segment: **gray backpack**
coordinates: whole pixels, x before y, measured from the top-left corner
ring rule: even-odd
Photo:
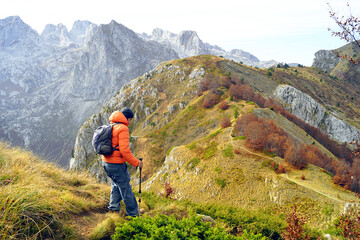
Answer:
[[[103,125],[97,128],[94,133],[93,136],[92,141],[92,145],[96,154],[107,155],[111,155],[115,150],[118,151],[120,150],[116,148],[119,146],[117,145],[114,147],[112,147],[112,130],[113,126],[117,124],[122,124],[120,123],[112,123],[114,124],[109,124]]]

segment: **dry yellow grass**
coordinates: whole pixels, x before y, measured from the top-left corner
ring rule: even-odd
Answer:
[[[77,239],[76,235],[73,231],[71,227],[67,226],[66,221],[74,214],[79,214],[91,210],[99,210],[105,208],[108,201],[109,187],[106,185],[96,183],[95,179],[85,172],[70,172],[59,168],[53,164],[43,161],[31,153],[17,148],[10,148],[6,143],[0,143],[0,239],[8,239],[12,238],[16,239],[39,238],[49,237],[55,239],[61,239],[66,236],[67,239]]]

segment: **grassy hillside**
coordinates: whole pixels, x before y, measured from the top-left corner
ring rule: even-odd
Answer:
[[[323,227],[340,215],[346,202],[356,200],[355,195],[336,186],[332,183],[332,177],[318,168],[309,165],[305,170],[297,170],[289,165],[281,158],[249,149],[245,146],[245,140],[232,137],[232,127],[220,128],[220,119],[225,115],[229,116],[234,120],[233,113],[236,108],[240,114],[246,113],[254,108],[254,104],[242,102],[233,102],[230,108],[224,111],[216,106],[209,110],[201,117],[201,121],[196,125],[191,126],[187,125],[185,120],[186,116],[194,116],[201,112],[203,107],[197,102],[187,107],[179,117],[170,122],[168,126],[178,126],[175,122],[182,122],[185,129],[175,132],[180,136],[187,136],[186,132],[195,132],[198,125],[215,122],[215,127],[206,135],[202,134],[181,140],[186,144],[177,143],[176,147],[169,148],[166,159],[161,169],[155,172],[146,183],[146,191],[161,192],[166,182],[176,189],[175,199],[187,199],[200,203],[220,203],[226,206],[234,206],[240,208],[268,211],[279,214],[288,212],[294,205],[298,205],[301,212],[308,217],[313,226]],[[160,135],[151,136],[144,142],[136,144],[137,148],[146,149],[150,146],[159,144],[165,146],[167,142],[171,142],[173,128],[164,127],[158,131]],[[310,144],[315,140],[302,131],[291,124],[293,131],[301,141]],[[278,164],[282,163],[286,165],[287,174],[277,174],[271,166],[272,163]],[[145,163],[151,165],[155,164],[151,160],[151,156],[145,156]],[[331,207],[331,216],[322,211]],[[290,125],[288,121],[282,117],[282,122]],[[301,175],[305,175],[306,180],[301,180]],[[332,155],[327,150],[323,149],[327,154]]]
[[[187,154],[197,152],[206,156],[208,166],[204,166],[204,161],[199,162],[192,160],[190,164],[184,163],[185,169],[190,171],[180,170],[184,181],[190,183],[186,178],[191,177],[192,185],[188,184],[181,188],[177,184],[175,190],[175,196],[171,194],[161,196],[157,193],[164,192],[164,188],[143,191],[141,207],[146,210],[140,219],[126,218],[123,214],[105,213],[104,209],[107,204],[110,189],[107,185],[96,183],[96,180],[84,173],[65,171],[52,164],[47,163],[30,153],[20,149],[14,149],[3,143],[0,144],[0,239],[110,239],[110,235],[115,239],[147,239],[151,236],[155,239],[165,239],[169,236],[196,239],[274,239],[280,239],[281,231],[285,231],[287,225],[285,219],[288,213],[282,214],[267,206],[266,210],[250,210],[257,209],[254,205],[259,204],[255,199],[264,197],[255,186],[266,174],[276,176],[263,162],[264,158],[243,149],[244,153],[237,156],[222,151],[221,155],[238,160],[236,167],[230,161],[226,164],[219,165],[220,161],[213,162],[213,158],[219,155],[218,151],[210,150],[206,146],[217,138],[233,139],[229,136],[230,130],[226,129],[189,145],[173,149],[172,152]],[[196,181],[201,182],[201,172],[215,175],[224,181],[217,181],[211,185],[206,186],[203,196],[190,196],[197,193],[194,187]],[[252,194],[251,198],[237,190],[228,189],[234,183],[247,186]],[[307,234],[314,237],[322,233],[319,228],[314,228],[307,224],[304,229]],[[335,204],[330,204],[320,211],[331,214],[335,208]],[[229,194],[231,201],[224,202],[221,198],[221,194]],[[278,182],[269,180],[269,185],[279,184],[285,176],[278,178]],[[209,197],[208,191],[213,188],[219,193]],[[296,171],[287,181],[297,181]],[[180,196],[188,196],[186,200],[173,200]],[[213,199],[202,203],[195,198]],[[238,207],[241,201],[246,203],[247,207]],[[328,214],[326,220],[330,223],[333,217]],[[245,169],[258,171],[253,173],[243,171]],[[200,179],[192,178],[198,172]],[[290,184],[292,189],[299,188],[294,184]],[[234,143],[241,142],[244,140],[238,139]]]
[[[52,164],[47,163],[28,152],[18,149],[13,149],[4,143],[0,143],[0,164],[1,168],[0,175],[0,239],[107,239],[115,233],[115,227],[119,226],[119,231],[128,227],[134,224],[138,225],[148,221],[147,226],[155,225],[159,218],[172,224],[175,231],[182,220],[187,227],[195,224],[191,229],[199,228],[200,232],[207,228],[205,233],[217,236],[221,239],[246,239],[244,238],[230,238],[229,232],[241,225],[247,239],[261,239],[252,233],[257,231],[257,236],[261,236],[261,232],[267,232],[268,235],[279,236],[280,232],[285,226],[284,220],[279,216],[272,216],[266,213],[248,211],[216,205],[203,205],[185,201],[176,201],[147,192],[143,194],[141,207],[146,209],[146,216],[140,221],[125,218],[123,214],[119,215],[103,212],[108,201],[109,189],[108,185],[98,184],[94,179],[83,173],[65,171]],[[216,219],[216,225],[202,222],[195,213],[207,214]],[[143,230],[132,230],[132,235],[143,234]],[[118,237],[122,234],[118,232]]]

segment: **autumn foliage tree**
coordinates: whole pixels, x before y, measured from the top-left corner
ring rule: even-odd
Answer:
[[[227,116],[225,116],[221,121],[221,126],[222,128],[226,128],[231,126],[231,122],[229,117]]]
[[[222,101],[221,103],[220,101],[219,108],[223,110],[227,110],[229,108],[229,104],[225,101]]]
[[[226,88],[228,89],[230,88],[232,84],[231,79],[227,76],[223,76],[220,80],[220,84],[221,86]]]
[[[220,98],[217,94],[213,93],[208,93],[204,98],[202,106],[206,108],[210,108],[218,103]]]
[[[266,120],[262,118],[258,118],[255,114],[251,113],[252,114],[246,114],[240,117],[236,122],[234,128],[234,132],[235,136],[245,136],[247,140],[247,146],[254,149],[264,149],[268,152],[277,154],[279,156],[284,157],[285,153],[288,148],[289,144],[288,135],[280,128],[276,124],[273,120]]]

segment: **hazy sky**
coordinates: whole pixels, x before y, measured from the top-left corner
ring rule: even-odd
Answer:
[[[240,49],[251,53],[261,60],[273,60],[290,63],[296,62],[307,66],[311,65],[316,51],[322,49],[331,50],[346,44],[345,42],[331,36],[328,28],[339,30],[329,15],[329,3],[335,11],[342,15],[349,15],[348,1],[350,3],[352,15],[360,17],[360,0],[220,0],[181,0],[177,1],[153,0],[101,0],[1,0],[0,19],[16,15],[38,32],[42,32],[46,24],[63,24],[70,30],[75,20],[88,20],[98,25],[107,24],[114,20],[139,33],[145,32],[150,34],[154,28],[161,28],[177,34],[183,30],[194,30],[204,42],[219,46],[225,50]]]

